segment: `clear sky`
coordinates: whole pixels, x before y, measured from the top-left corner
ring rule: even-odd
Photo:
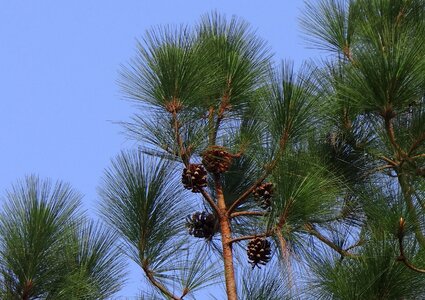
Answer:
[[[68,182],[84,195],[84,206],[93,215],[99,200],[96,192],[103,170],[120,150],[136,147],[136,142],[127,139],[122,133],[122,128],[113,122],[126,121],[135,110],[131,103],[125,101],[116,83],[120,64],[124,64],[135,54],[135,39],[142,37],[146,29],[159,24],[194,24],[202,14],[216,10],[229,16],[234,14],[248,21],[271,46],[277,60],[288,58],[293,60],[298,64],[318,52],[306,50],[300,35],[298,18],[303,4],[303,0],[215,0],[142,0],[104,1],[96,0],[65,1],[51,0],[28,1],[18,0],[0,0],[0,195],[18,179],[30,174],[37,174],[43,178],[60,179]],[[128,286],[118,295],[130,298],[143,288],[136,272],[132,271]]]

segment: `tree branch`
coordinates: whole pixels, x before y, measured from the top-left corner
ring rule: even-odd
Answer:
[[[260,234],[250,235],[242,236],[234,238],[229,241],[231,243],[237,242],[245,240],[249,240],[254,239],[260,237],[267,237],[272,235],[271,232],[267,232]]]
[[[425,157],[425,153],[421,153],[423,154],[420,154],[410,157],[410,159],[424,158]]]
[[[380,159],[384,160],[386,162],[394,167],[398,167],[399,166],[399,162],[395,161],[384,156],[380,156]]]
[[[425,248],[425,237],[422,231],[421,231],[419,218],[416,211],[413,201],[412,196],[412,189],[409,183],[407,178],[405,174],[398,173],[398,179],[400,186],[402,192],[407,206],[408,212],[413,221],[413,226],[416,238],[421,246],[421,247]]]
[[[230,215],[230,219],[231,218],[242,216],[262,216],[266,215],[266,212],[254,211],[242,211],[238,212],[235,212]]]
[[[288,259],[286,243],[286,241],[283,236],[281,230],[276,229],[275,232],[276,235],[278,239],[279,243],[279,249],[280,247],[282,257],[286,260]]]
[[[406,266],[407,267],[412,270],[419,273],[425,273],[425,270],[416,267],[407,260],[406,256],[405,256],[403,243],[404,231],[405,220],[402,218],[400,218],[399,227],[398,238],[399,244],[399,248],[400,254],[398,258],[397,257],[397,261],[403,262]]]
[[[241,204],[245,201],[257,186],[262,183],[265,179],[271,172],[276,166],[278,161],[279,156],[281,155],[286,147],[286,143],[287,143],[289,136],[289,132],[285,131],[280,141],[279,145],[279,149],[277,155],[267,167],[263,175],[251,186],[242,194],[239,197],[230,207],[228,211],[231,213]]]
[[[167,288],[154,278],[153,273],[148,267],[147,265],[144,265],[142,268],[150,282],[157,288],[165,295],[171,299],[176,300],[181,300],[181,298],[176,296],[170,292]]]
[[[214,120],[214,107],[211,106],[209,109],[208,114],[208,126],[209,134],[208,132],[209,143],[207,144],[212,145],[213,145],[216,143],[215,126],[213,122]]]
[[[219,208],[212,198],[203,188],[199,188],[200,191],[202,195],[206,201],[214,211],[218,214],[219,212]]]
[[[308,233],[314,236],[322,242],[341,255],[341,256],[346,257],[356,258],[358,256],[351,253],[334,244],[333,242],[328,239],[316,230],[314,228],[311,224],[307,224],[304,226]]]
[[[190,163],[189,164],[189,159],[187,151],[184,146],[183,143],[179,130],[180,130],[180,126],[179,122],[177,118],[177,110],[175,109],[173,110],[172,111],[172,117],[174,125],[175,137],[177,143],[179,148],[179,153],[182,160],[187,169],[188,168]],[[200,188],[200,191],[206,201],[216,213],[220,213],[218,207],[213,200],[209,194],[202,188]]]
[[[389,168],[393,168],[395,167],[391,164],[387,164],[389,165],[385,165],[377,167],[371,170],[370,170],[361,176],[363,178],[364,178],[376,172],[384,170]]]
[[[384,116],[385,124],[385,128],[391,144],[393,146],[394,150],[396,150],[400,157],[405,157],[408,155],[407,154],[396,141],[394,129],[392,121],[393,116],[394,112],[392,110],[388,110]]]
[[[423,133],[412,145],[408,152],[409,157],[425,140],[425,133]]]
[[[177,144],[179,148],[179,155],[181,158],[185,166],[188,167],[189,165],[189,159],[180,134],[180,126],[179,122],[177,118],[177,112],[178,111],[174,110],[172,112],[172,118],[174,129],[175,137]]]
[[[233,202],[229,209],[229,213],[230,213],[235,210],[238,206],[244,202],[258,185],[262,183],[264,180],[269,174],[271,170],[266,170],[266,172],[251,186],[242,194],[241,194],[239,198]]]

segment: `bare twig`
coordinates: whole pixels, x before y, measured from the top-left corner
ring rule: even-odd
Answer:
[[[238,212],[235,212],[230,215],[230,219],[231,218],[242,216],[262,216],[266,215],[266,212],[254,211],[242,211]]]
[[[252,235],[249,235],[237,237],[230,240],[230,243],[233,243],[245,240],[249,240],[254,239],[260,237],[267,237],[272,235],[272,233],[270,232],[266,232],[264,233]]]

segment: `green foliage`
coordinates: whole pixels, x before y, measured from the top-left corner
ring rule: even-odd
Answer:
[[[234,17],[229,20],[217,12],[204,16],[194,30],[184,26],[183,35],[176,35],[167,26],[155,40],[148,35],[145,54],[137,65],[146,66],[155,81],[137,82],[124,77],[126,94],[154,108],[162,106],[166,109],[155,113],[150,120],[143,114],[137,115],[128,129],[148,142],[143,151],[187,164],[201,161],[203,150],[212,145],[222,146],[233,155],[230,169],[223,173],[209,173],[208,187],[201,191],[206,211],[214,213],[221,222],[210,248],[217,250],[217,240],[232,244],[233,262],[244,263],[244,246],[248,240],[264,236],[274,243],[272,262],[281,263],[261,273],[240,273],[239,294],[248,299],[271,299],[296,298],[295,289],[312,298],[347,299],[381,299],[418,298],[423,297],[422,278],[416,278],[406,261],[422,264],[422,249],[425,245],[423,208],[424,146],[423,109],[425,78],[425,57],[422,50],[425,42],[425,6],[423,0],[323,0],[306,2],[306,11],[301,19],[307,43],[331,55],[318,63],[305,64],[296,72],[291,63],[284,61],[279,67],[273,64],[266,45],[246,23]],[[189,52],[193,55],[186,67],[208,75],[209,82],[198,79],[191,94],[182,100],[178,91],[187,89],[177,70],[184,68],[176,60],[156,59],[154,53],[169,53],[163,57],[183,56]],[[295,287],[280,277],[277,270],[296,264],[296,277],[314,273],[306,282]],[[266,192],[271,204],[265,210],[254,199],[254,191],[266,182],[272,188]],[[179,111],[168,111],[165,104],[173,97],[185,104]],[[148,98],[144,91],[160,87],[168,87],[169,93],[150,93]],[[189,47],[181,47],[178,36],[190,37]],[[230,291],[228,264],[225,270],[228,297],[234,299]],[[231,238],[222,234],[226,222],[230,224]],[[164,70],[171,73],[177,79],[170,85]],[[146,75],[135,68],[133,78]],[[226,251],[219,249],[215,253],[224,256]],[[244,268],[232,267],[240,272]]]
[[[252,300],[276,300],[291,299],[290,290],[288,287],[288,274],[283,274],[283,271],[278,271],[283,266],[276,266],[263,270],[259,270],[243,269],[241,272],[241,299]]]
[[[385,237],[382,239],[369,241],[365,247],[360,251],[361,256],[357,259],[349,259],[339,260],[330,253],[325,253],[313,260],[312,264],[312,268],[317,276],[308,294],[315,299],[408,299],[418,299],[423,297],[425,292],[424,287],[425,276],[419,276],[406,268],[394,259],[398,254],[398,248],[397,243],[390,238]]]
[[[271,178],[276,186],[276,197],[273,198],[273,210],[269,217],[270,223],[279,222],[284,222],[290,227],[296,228],[303,224],[316,220],[327,219],[334,215],[338,197],[341,192],[342,183],[331,174],[322,166],[318,163],[311,160],[311,156],[305,153],[298,153],[295,155],[286,155],[277,166],[273,173]]]
[[[246,102],[252,95],[261,83],[266,73],[270,55],[265,42],[258,38],[250,28],[248,23],[235,17],[228,20],[222,15],[216,13],[212,13],[202,17],[201,21],[197,28],[197,32],[201,51],[208,54],[209,59],[205,61],[208,65],[211,74],[216,80],[218,84],[214,95],[219,98],[224,96],[229,99],[232,110],[238,111],[239,106],[246,107]],[[215,106],[214,102],[206,102],[207,108],[212,105]]]
[[[295,74],[292,63],[287,62],[283,62],[280,70],[276,71],[271,71],[270,78],[270,82],[267,88],[267,92],[263,101],[263,115],[264,121],[272,137],[276,148],[285,139],[290,139],[297,142],[300,137],[308,134],[313,121],[318,119],[314,114],[314,100],[317,100],[316,88],[311,83],[312,78],[308,74],[314,73],[307,68],[301,70],[299,74]]]
[[[171,164],[164,162],[149,160],[136,151],[121,153],[112,163],[112,167],[105,171],[103,182],[99,192],[103,199],[102,206],[102,213],[106,222],[118,232],[125,242],[124,246],[131,259],[141,266],[149,266],[157,272],[168,270],[173,253],[180,247],[177,237],[184,231],[184,218],[188,213],[181,204],[184,198],[181,189],[170,175]]]
[[[123,67],[121,83],[122,88],[130,98],[144,103],[148,103],[158,108],[166,109],[166,104],[173,100],[180,101],[185,109],[197,103],[205,96],[205,92],[211,84],[210,80],[206,76],[202,61],[207,57],[200,54],[194,40],[194,36],[188,28],[183,26],[176,28],[170,27],[155,28],[147,32],[143,41],[137,43],[137,55],[130,63],[128,67]]]
[[[273,63],[268,47],[243,20],[214,13],[204,15],[196,26],[157,27],[147,32],[143,40],[137,44],[137,55],[122,69],[120,83],[124,93],[142,107],[125,126],[130,135],[143,143],[138,151],[121,152],[105,172],[99,191],[101,197],[100,212],[107,227],[89,221],[78,211],[80,196],[67,186],[59,183],[53,188],[33,177],[14,187],[0,216],[1,296],[7,299],[105,299],[111,297],[122,283],[123,263],[119,254],[124,254],[138,264],[156,291],[142,293],[139,299],[198,299],[202,288],[224,284],[227,299],[424,299],[425,267],[425,188],[425,109],[425,4],[423,0],[321,0],[308,2],[301,21],[308,44],[331,54],[317,63],[305,64],[296,72],[291,62]],[[195,219],[197,228],[207,227],[213,238],[188,234],[184,221],[200,208],[213,216],[208,223],[201,218]],[[247,269],[249,261],[264,262],[261,269]],[[183,189],[201,178],[203,183],[190,192]],[[197,170],[192,177],[188,171],[181,181],[183,168]],[[246,245],[252,245],[247,255]]]
[[[6,201],[1,214],[0,221],[2,232],[0,243],[1,271],[1,294],[7,299],[105,299],[118,291],[122,283],[123,266],[113,247],[115,238],[99,228],[84,225],[85,220],[79,207],[81,196],[67,184],[58,182],[53,185],[48,181],[44,181],[35,176],[31,176],[13,186],[7,194]]]

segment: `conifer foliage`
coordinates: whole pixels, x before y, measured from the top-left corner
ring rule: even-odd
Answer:
[[[123,273],[117,249],[136,263],[153,289],[142,294],[140,299],[201,299],[198,291],[214,285],[214,297],[221,299],[425,299],[425,289],[425,30],[425,2],[421,0],[306,0],[301,22],[307,44],[324,54],[322,59],[305,63],[296,71],[290,61],[275,62],[268,46],[244,20],[215,13],[206,14],[193,26],[161,26],[148,31],[138,44],[135,57],[121,69],[120,85],[126,96],[141,105],[125,127],[130,136],[142,142],[138,150],[121,152],[105,171],[99,188],[101,215],[108,227],[88,226],[77,216],[79,196],[61,184],[51,189],[32,177],[11,192],[0,219],[3,232],[0,241],[0,292],[3,299],[105,299],[118,289]],[[115,236],[119,247],[114,247]]]
[[[180,202],[185,209],[194,210],[188,214],[167,211],[172,219],[185,221],[184,228],[171,227],[185,237],[174,249],[174,254],[191,249],[185,269],[191,267],[190,257],[202,257],[211,270],[199,269],[199,287],[224,280],[227,299],[250,299],[249,293],[260,299],[408,299],[424,297],[425,269],[425,237],[423,201],[424,190],[425,136],[424,108],[425,82],[425,7],[423,0],[320,0],[306,2],[301,22],[308,44],[326,53],[322,61],[308,62],[295,71],[291,62],[275,63],[267,45],[243,20],[214,13],[203,16],[197,25],[184,27],[162,27],[151,30],[138,45],[136,57],[122,70],[121,85],[127,96],[144,106],[126,126],[131,136],[143,141],[142,152],[167,162],[170,178],[177,172],[181,174],[181,183],[172,191],[185,196],[185,189],[192,192]],[[153,286],[169,299],[180,299],[193,293],[187,280],[168,281],[170,270],[148,268],[150,262],[146,260],[142,267]],[[139,256],[157,244],[146,245],[142,234],[133,244]],[[107,184],[133,167],[108,175]],[[141,174],[165,185],[172,179],[157,179],[156,175]],[[157,218],[152,223],[152,230],[159,228],[166,218]],[[124,179],[116,188],[124,192],[127,184]],[[248,277],[270,279],[270,290],[266,280],[250,281]],[[180,281],[186,282],[179,291],[172,287]],[[220,264],[210,263],[211,256],[220,258]],[[119,211],[110,208],[106,218]],[[172,205],[177,205],[177,198],[169,197]],[[278,285],[272,279],[273,275],[281,278]],[[200,205],[204,207],[203,213],[193,209]],[[108,197],[112,207],[117,199]],[[171,236],[156,241],[166,243]],[[149,200],[141,197],[139,206]],[[155,213],[154,206],[146,214]],[[124,209],[128,203],[122,198]]]

